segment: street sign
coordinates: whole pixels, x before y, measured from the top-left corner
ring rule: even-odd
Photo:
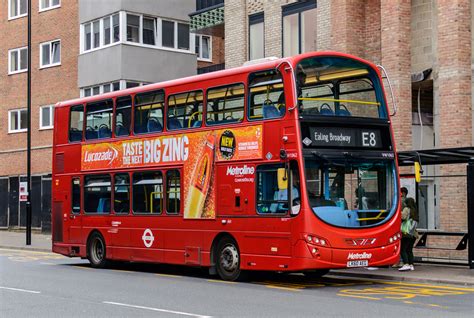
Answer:
[[[19,189],[19,201],[22,202],[26,202],[28,198],[27,186],[27,182],[20,182]]]

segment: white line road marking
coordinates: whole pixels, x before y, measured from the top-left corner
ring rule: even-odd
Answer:
[[[120,306],[135,308],[140,309],[144,309],[148,310],[175,314],[188,316],[205,318],[209,318],[212,316],[207,316],[196,314],[189,313],[176,311],[149,307],[135,305],[120,303],[115,302],[103,301],[103,303],[108,304]]]
[[[42,292],[29,290],[14,288],[12,288],[0,286],[0,289],[2,289],[16,291],[30,293],[36,294],[40,294]]]

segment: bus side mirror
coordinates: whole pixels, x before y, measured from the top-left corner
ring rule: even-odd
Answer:
[[[418,184],[421,180],[421,175],[423,172],[421,168],[421,167],[420,163],[416,162],[414,163],[415,175],[415,180]]]
[[[278,184],[278,188],[279,190],[283,190],[288,188],[288,181],[287,170],[284,168],[278,168],[277,172]]]

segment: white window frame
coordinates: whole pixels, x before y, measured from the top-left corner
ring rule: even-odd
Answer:
[[[15,16],[11,16],[11,2],[13,1],[17,2],[18,8],[20,8],[20,0],[8,0],[8,20],[12,20],[20,18],[25,17],[28,15],[28,8],[26,8],[26,13],[17,15]],[[26,1],[26,6],[28,5]]]
[[[54,105],[44,105],[46,106],[41,106],[39,109],[40,113],[39,130],[43,130],[52,129],[54,128],[54,121],[53,123],[54,117]],[[43,126],[43,109],[46,108],[50,108],[49,117],[50,117],[49,119],[50,125],[48,126]]]
[[[193,34],[194,36],[199,37],[199,53],[193,52],[196,54],[198,54],[197,56],[197,60],[199,61],[212,62],[212,36],[200,34]],[[209,58],[204,58],[202,57],[203,47],[202,42],[203,44],[202,38],[205,37],[209,38]],[[195,45],[193,45],[194,49],[194,51],[195,51]]]
[[[54,40],[41,43],[40,44],[39,48],[40,50],[40,69],[48,68],[51,67],[60,66],[61,64],[61,53],[62,55],[61,41],[60,39],[56,39]],[[55,42],[59,42],[60,52],[59,58],[59,62],[55,63],[52,63],[52,57],[53,55],[51,51],[52,43],[54,43]],[[43,51],[42,49],[44,45],[49,45],[50,47],[50,64],[43,65],[42,63],[43,59]]]
[[[129,44],[142,45],[154,47],[151,45],[147,45],[143,44],[143,40],[142,36],[143,30],[142,31],[143,23],[143,16],[144,15],[135,13],[129,12],[125,12],[125,28],[124,41]],[[138,42],[128,41],[127,33],[128,21],[127,15],[132,15],[138,17],[139,21],[138,30]]]
[[[26,132],[28,128],[12,130],[11,127],[11,120],[13,111],[18,113],[18,127],[21,127],[21,112],[23,111],[27,111],[27,108],[20,108],[22,109],[17,109],[9,110],[8,113],[8,133],[19,133]]]
[[[103,36],[102,32],[103,24],[102,19],[98,19],[91,22],[91,48],[94,49],[98,49],[102,46],[103,40],[102,41]],[[99,26],[98,39],[98,46],[94,48],[96,37],[94,30],[94,25],[97,21]]]
[[[108,93],[110,92],[114,92],[113,88],[113,84],[115,83],[119,83],[119,89],[117,90],[121,90],[125,88],[126,87],[122,86],[122,81],[124,80],[117,80],[111,82],[99,84],[94,85],[81,88],[80,91],[80,97],[86,97],[85,92],[88,89],[92,90],[91,91],[91,95],[87,96],[87,97],[96,96],[100,94]],[[93,94],[93,89],[95,88],[98,87],[99,89],[99,94]],[[110,89],[109,92],[105,92],[104,87],[108,85]]]
[[[80,29],[80,53],[82,54],[92,52],[101,49],[120,44],[122,40],[124,32],[122,27],[123,23],[122,12],[124,11],[119,11],[101,18],[86,22],[81,24]],[[114,37],[113,16],[118,15],[119,19],[119,40],[116,42],[114,42]],[[99,46],[95,48],[93,47],[94,43],[94,38],[93,25],[95,22],[99,22]],[[110,43],[105,45],[105,40],[104,21],[109,18],[110,24]],[[86,36],[85,29],[87,25],[90,25],[91,33],[91,45],[90,49],[86,50],[85,42]],[[126,27],[125,30],[126,33]]]
[[[26,49],[26,51],[28,47],[22,47],[18,48],[12,49],[8,51],[8,73],[9,75],[16,74],[20,73],[27,72],[28,68],[28,66],[24,69],[20,69],[21,61],[21,56],[20,51]],[[16,51],[17,53],[18,51],[18,61],[19,65],[18,66],[18,70],[14,71],[11,70],[11,54]],[[28,60],[28,55],[27,58]]]
[[[56,5],[51,5],[47,7],[43,8],[42,9],[41,4],[42,0],[39,0],[39,12],[42,12],[52,10],[58,8],[62,7],[61,6],[61,0],[58,1],[60,2]],[[49,0],[51,4],[52,1],[53,0]]]

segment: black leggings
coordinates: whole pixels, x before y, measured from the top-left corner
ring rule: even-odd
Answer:
[[[406,264],[413,265],[414,259],[413,251],[413,247],[415,242],[415,238],[413,237],[402,237],[401,244],[401,257],[404,264]]]

